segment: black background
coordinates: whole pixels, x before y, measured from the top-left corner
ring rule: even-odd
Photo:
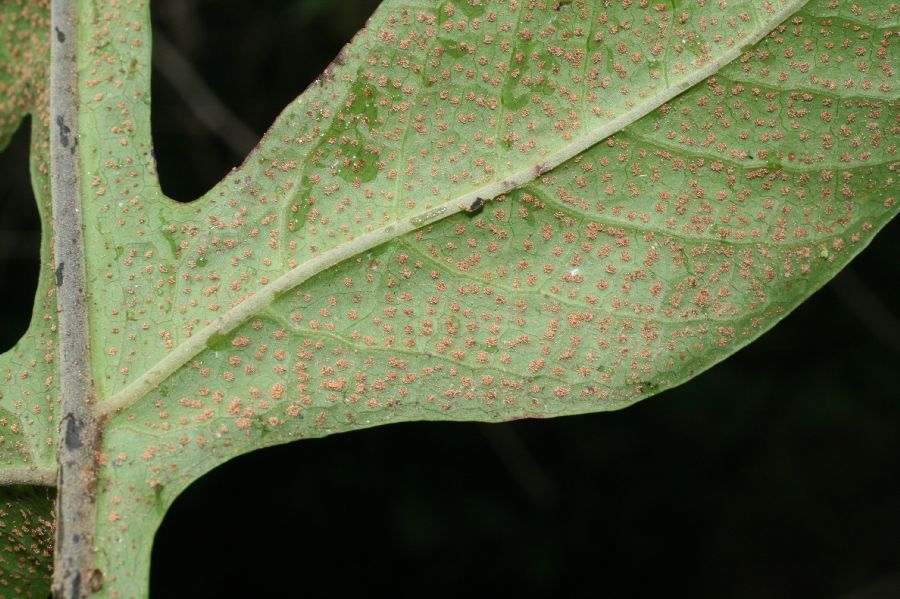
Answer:
[[[525,596],[596,596],[616,594],[723,597],[900,596],[900,397],[897,384],[900,223],[895,222],[842,274],[756,343],[689,383],[620,412],[499,425],[411,423],[266,449],[231,461],[201,479],[174,503],[155,540],[151,579],[153,597],[225,597],[431,595],[494,591]],[[168,37],[216,94],[252,130],[261,135],[281,109],[316,77],[376,6],[377,1],[278,0],[152,0],[154,27]],[[0,278],[5,286],[0,350],[10,347],[26,328],[35,286],[39,224],[27,180],[27,131],[22,129],[0,161]],[[177,199],[193,200],[243,159],[243,153],[200,124],[168,79],[153,71],[153,132],[163,190]]]

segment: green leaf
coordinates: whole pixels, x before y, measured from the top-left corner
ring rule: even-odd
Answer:
[[[0,356],[0,478],[7,477],[6,471],[23,472],[28,480],[34,469],[55,467],[55,410],[58,399],[56,347],[56,308],[49,225],[44,227],[41,240],[41,268],[31,322],[28,331],[14,348]],[[31,181],[41,219],[45,225],[50,222],[48,113],[49,109],[48,73],[49,63],[49,15],[47,2],[20,1],[6,2],[0,8],[0,112],[0,149],[4,149],[26,115],[31,115]]]
[[[10,486],[0,489],[0,597],[35,597],[43,599],[48,596],[50,589],[50,577],[53,561],[53,494],[50,490],[33,487]]]
[[[45,227],[41,239],[41,267],[31,323],[25,335],[12,349],[0,355],[0,479],[3,484],[15,483],[52,484],[56,442],[55,423],[58,396],[56,346],[56,314],[49,230]],[[49,110],[48,74],[49,64],[49,10],[46,2],[3,2],[0,9],[0,150],[4,150],[26,116],[31,115],[31,182],[42,223],[50,221],[48,114]],[[15,485],[0,487],[0,595],[7,597],[45,597],[49,594],[53,555],[53,493],[45,488]]]
[[[45,86],[48,62],[46,33],[49,29],[49,19],[46,8],[35,2],[19,2],[5,2],[0,9],[0,29],[3,33],[0,43],[0,110],[0,151],[6,147],[24,116],[36,110]]]
[[[170,503],[191,481],[235,455],[277,443],[407,420],[505,420],[617,409],[681,383],[751,342],[831,278],[895,215],[897,95],[893,82],[898,11],[879,3],[740,0],[729,3],[386,1],[322,76],[282,113],[245,163],[197,201],[182,206],[164,197],[156,179],[149,122],[150,31],[146,4],[99,1],[81,5],[81,113],[79,126],[94,379],[101,411],[109,416],[102,444],[96,562],[106,581],[101,594],[125,596],[145,593],[151,538]],[[15,417],[40,405],[34,382],[9,388],[29,390]],[[23,443],[32,451],[45,440],[27,430]],[[33,326],[26,339],[53,339]]]

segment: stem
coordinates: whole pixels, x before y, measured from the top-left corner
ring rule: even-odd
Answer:
[[[51,11],[51,92],[50,107],[51,137],[50,142],[53,227],[59,325],[59,354],[61,395],[56,515],[57,525],[52,591],[55,599],[74,599],[89,596],[96,512],[94,489],[97,469],[96,450],[99,429],[91,408],[94,394],[90,357],[81,205],[80,153],[78,149],[78,93],[79,85],[76,60],[78,0],[53,0]]]

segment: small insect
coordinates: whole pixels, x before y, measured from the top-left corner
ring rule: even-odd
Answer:
[[[474,213],[478,211],[483,207],[485,200],[478,196],[466,210],[470,213]]]
[[[56,286],[60,288],[63,282],[64,271],[64,267],[65,263],[61,261],[55,271],[56,279]]]

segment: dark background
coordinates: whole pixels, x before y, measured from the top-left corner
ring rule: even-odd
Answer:
[[[900,597],[900,397],[896,367],[900,352],[900,259],[900,223],[895,222],[843,273],[761,340],[690,383],[620,412],[499,425],[415,423],[381,428],[263,450],[231,461],[195,483],[172,507],[155,540],[150,588],[154,597],[225,597],[435,595],[497,591],[524,596],[597,596],[609,594],[721,597]],[[152,0],[154,26],[169,42],[154,45],[153,131],[163,190],[177,199],[193,200],[238,163],[282,108],[320,72],[378,4],[375,0]],[[26,328],[35,287],[39,225],[27,178],[27,131],[22,129],[0,161],[0,280],[4,281],[0,350],[10,347]],[[191,105],[203,104],[207,123],[200,123]]]

